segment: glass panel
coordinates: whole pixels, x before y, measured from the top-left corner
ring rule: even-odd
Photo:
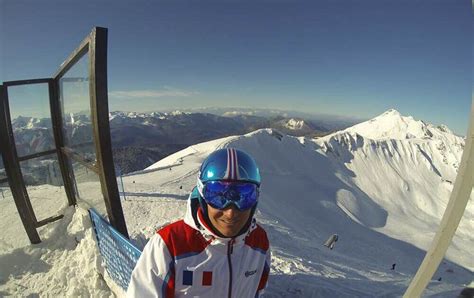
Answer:
[[[12,127],[17,151],[19,156],[23,156],[54,149],[54,141],[50,111],[49,100],[49,91],[47,82],[40,84],[36,84],[13,86],[8,87],[8,94],[10,111],[12,122]]]
[[[95,150],[93,142],[93,131],[91,123],[90,95],[89,90],[89,57],[86,53],[79,61],[60,78],[59,83],[59,92],[62,109],[63,122],[65,135],[65,145],[81,153],[92,162],[95,161]]]
[[[115,165],[115,170],[117,183],[119,194],[121,200],[126,200],[126,196],[125,192],[123,176],[119,167]]]
[[[2,180],[7,178],[6,175],[6,174],[3,163],[3,159],[1,157],[0,160],[0,180]]]
[[[4,254],[17,248],[29,245],[29,239],[24,229],[13,198],[10,188],[7,182],[0,183],[0,226],[2,230],[0,234],[0,255]],[[2,160],[0,157],[0,179],[6,178]]]
[[[78,204],[80,205],[84,204],[86,208],[94,208],[103,216],[107,218],[107,214],[103,195],[101,190],[101,186],[99,177],[97,174],[81,164],[77,162],[73,162],[73,169],[75,180],[76,193],[78,194]]]
[[[56,154],[52,154],[46,156],[32,159],[20,162],[21,170],[30,201],[38,221],[57,215],[62,214],[62,210],[68,205],[66,194],[63,188],[63,182],[58,160]]]

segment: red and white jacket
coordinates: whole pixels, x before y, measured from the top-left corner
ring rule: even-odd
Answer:
[[[253,297],[261,297],[266,286],[270,268],[270,253],[269,242],[265,231],[253,220],[247,232],[234,238],[221,238],[216,236],[206,227],[197,199],[190,195],[188,201],[187,212],[184,219],[166,226],[158,231],[150,240],[145,247],[133,271],[127,293],[127,297]]]

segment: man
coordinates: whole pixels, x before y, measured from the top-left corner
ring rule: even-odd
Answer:
[[[266,286],[270,268],[270,255],[269,242],[265,231],[253,218],[257,205],[261,180],[258,167],[251,156],[239,149],[228,148],[218,150],[210,154],[201,166],[197,183],[188,200],[187,211],[184,219],[171,224],[161,229],[148,242],[133,272],[127,293],[128,297],[253,297],[260,296]]]

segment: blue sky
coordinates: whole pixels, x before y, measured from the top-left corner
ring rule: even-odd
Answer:
[[[446,124],[457,133],[465,135],[472,101],[472,19],[471,0],[379,1],[183,1],[40,1],[0,0],[1,63],[0,81],[50,77],[95,25],[109,28],[109,94],[110,110],[142,111],[189,107],[224,107],[277,108],[364,118],[371,118],[392,107],[404,114],[436,124]]]

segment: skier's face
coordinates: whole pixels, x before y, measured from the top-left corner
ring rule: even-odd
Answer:
[[[214,208],[208,205],[208,213],[211,223],[223,236],[228,237],[232,237],[236,236],[239,232],[245,225],[250,217],[251,209],[240,211],[232,204],[226,208],[222,210]]]

